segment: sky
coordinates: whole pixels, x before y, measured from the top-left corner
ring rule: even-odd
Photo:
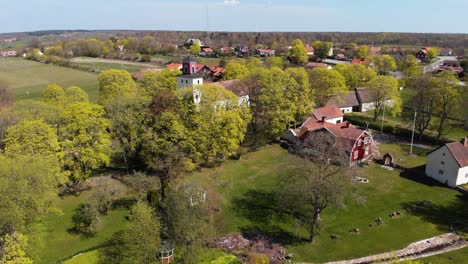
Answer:
[[[195,1],[181,0],[20,0],[16,1],[0,0],[1,11],[0,18],[0,33],[60,29],[78,29],[99,30],[104,29],[214,31],[251,31],[255,32],[272,31],[328,32],[381,32],[468,33],[468,0],[314,0],[199,0]]]

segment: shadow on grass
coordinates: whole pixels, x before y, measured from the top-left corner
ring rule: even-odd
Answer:
[[[420,217],[426,221],[434,224],[438,226],[439,230],[446,232],[451,231],[457,231],[468,232],[468,197],[461,195],[457,195],[458,199],[454,200],[450,204],[442,205],[438,205],[428,201],[417,201],[402,203],[401,206],[406,209],[408,213]]]
[[[253,190],[249,190],[240,197],[234,198],[232,204],[233,209],[238,215],[250,220],[251,224],[240,228],[243,235],[247,238],[261,237],[268,240],[273,243],[278,243],[284,245],[288,245],[305,241],[276,224],[275,221],[286,220],[288,219],[287,214],[281,209],[277,199],[278,195],[273,192],[266,192]]]
[[[413,168],[406,168],[400,173],[400,177],[414,181],[418,183],[423,184],[429,186],[446,187],[446,186],[439,182],[425,175],[425,165],[421,165]]]

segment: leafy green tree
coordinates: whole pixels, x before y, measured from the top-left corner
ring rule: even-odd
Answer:
[[[250,57],[245,65],[249,71],[250,72],[256,69],[264,66],[263,63],[263,61],[259,58],[255,57]]]
[[[64,57],[64,51],[62,46],[58,45],[56,46],[51,46],[46,48],[45,51],[45,55],[50,56]]]
[[[27,255],[28,244],[28,240],[26,236],[17,232],[10,234],[6,234],[2,237],[0,237],[0,263],[11,264],[32,264],[33,262]]]
[[[431,61],[438,56],[439,56],[440,52],[440,50],[438,48],[434,47],[433,48],[429,48],[427,51],[427,60],[430,61]]]
[[[99,74],[98,79],[99,82],[100,102],[104,102],[107,100],[118,100],[118,98],[127,94],[135,94],[137,91],[136,85],[131,76],[129,72],[125,70],[118,70],[113,69],[107,70]]]
[[[375,71],[381,75],[387,75],[392,71],[396,70],[397,67],[395,59],[389,55],[376,55],[370,57],[371,63]]]
[[[49,84],[46,89],[44,89],[41,93],[41,98],[43,102],[54,104],[59,104],[63,103],[65,97],[65,93],[63,89],[59,86],[56,84]]]
[[[64,183],[65,179],[60,172],[60,168],[57,168],[55,160],[51,157],[38,155],[32,156],[17,155],[13,157],[0,156],[0,233],[7,233],[11,234],[16,231],[22,232],[36,220],[44,215],[58,211],[56,204],[58,192],[57,186]]]
[[[282,69],[284,68],[284,64],[282,58],[280,57],[274,56],[270,56],[272,57],[267,57],[265,60],[265,66],[269,68],[277,67],[278,68]]]
[[[99,221],[99,214],[97,208],[93,204],[89,204],[81,203],[77,209],[76,207],[75,213],[72,218],[73,223],[74,225],[74,229],[79,232],[88,235],[94,235],[96,232],[96,228]]]
[[[105,112],[102,106],[94,104],[84,103],[71,103],[65,110],[63,117],[64,126],[60,135],[60,139],[63,149],[65,157],[65,167],[71,174],[73,180],[77,181],[82,180],[88,177],[93,169],[109,164],[110,158],[110,144],[111,146],[110,136],[107,130],[109,127],[109,122],[104,117]]]
[[[455,109],[456,109],[457,101],[460,95],[459,88],[457,84],[458,80],[453,73],[449,71],[445,71],[438,75],[436,80],[435,89],[436,96],[435,107],[436,111],[440,114],[438,114],[439,123],[437,129],[437,141],[439,141],[442,135],[444,135],[448,129],[446,122],[448,117],[452,114]]]
[[[301,65],[308,61],[308,56],[304,44],[300,39],[296,39],[293,43],[291,48],[289,51],[289,57],[292,63],[297,65]]]
[[[312,46],[314,49],[314,55],[318,57],[316,58],[323,59],[327,58],[330,52],[330,51],[333,47],[333,43],[329,42],[327,42],[315,41],[312,45]]]
[[[294,118],[296,122],[302,122],[304,116],[313,111],[314,103],[314,96],[311,91],[310,86],[309,77],[306,70],[302,68],[288,68],[285,72],[289,75],[289,79],[287,89],[285,89],[284,94],[285,98],[291,102],[291,106],[293,106]]]
[[[228,63],[223,73],[223,80],[243,79],[247,77],[249,73],[249,69],[244,65],[237,63]]]
[[[65,89],[65,100],[67,104],[73,103],[76,102],[89,102],[89,97],[87,93],[82,89],[80,87],[74,86],[72,86]]]
[[[151,263],[155,261],[161,247],[159,219],[155,215],[154,211],[144,202],[139,202],[131,208],[129,219],[130,223],[128,228],[123,231],[123,240],[125,260],[129,263]]]
[[[311,88],[314,92],[319,103],[324,104],[327,100],[329,98],[346,94],[348,91],[345,78],[336,70],[329,70],[323,67],[317,67],[310,71],[309,72],[309,76]]]
[[[181,70],[172,70],[166,69],[158,73],[153,72],[149,72],[145,73],[144,78],[142,83],[142,87],[146,94],[152,96],[160,90],[165,89],[173,91],[177,91],[177,81],[176,77],[181,74]]]
[[[398,81],[394,77],[390,76],[375,76],[368,84],[370,91],[370,96],[374,105],[373,104],[374,116],[373,121],[376,122],[379,115],[383,113],[384,109],[389,112],[393,117],[401,113],[401,100],[400,95],[398,89]]]
[[[196,43],[194,43],[190,46],[189,50],[192,55],[197,55],[201,52],[201,48],[199,44],[195,42]]]
[[[370,68],[368,68],[361,64],[354,64],[348,65],[340,64],[335,67],[335,71],[336,70],[345,78],[346,84],[349,90],[353,90],[355,88],[363,87],[373,78],[377,75],[375,71]]]
[[[365,45],[361,45],[363,46],[359,46],[358,50],[356,54],[356,57],[362,59],[366,58],[368,56],[369,52],[369,47]]]
[[[417,76],[422,74],[423,73],[422,66],[419,65],[417,58],[413,55],[410,54],[406,56],[406,57],[400,64],[400,70],[404,73],[405,77],[410,79]]]

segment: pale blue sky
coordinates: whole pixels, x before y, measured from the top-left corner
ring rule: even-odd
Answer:
[[[200,0],[196,1],[180,0],[17,0],[0,0],[1,11],[0,20],[0,33],[54,29],[130,29],[153,30],[194,30],[227,31],[313,31],[378,32],[409,32],[468,33],[468,0],[291,0],[287,1],[271,0]]]

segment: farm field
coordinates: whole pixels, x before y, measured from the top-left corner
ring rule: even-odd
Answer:
[[[26,99],[38,99],[42,90],[50,83],[56,83],[64,88],[71,86],[77,86],[85,90],[89,95],[91,100],[95,101],[98,97],[98,89],[97,74],[75,69],[31,61],[18,58],[0,58],[0,79],[8,82],[17,100]]]
[[[238,161],[229,161],[217,168],[203,170],[179,180],[197,184],[219,195],[223,216],[218,219],[216,226],[221,234],[240,232],[250,234],[264,234],[285,245],[294,256],[296,261],[320,262],[355,258],[402,248],[413,242],[448,232],[448,224],[468,216],[468,203],[460,200],[458,192],[437,184],[421,175],[427,151],[416,148],[415,151],[420,157],[407,157],[409,147],[397,145],[380,145],[381,153],[391,152],[402,167],[413,168],[408,172],[390,171],[377,165],[353,169],[352,174],[370,179],[370,183],[355,185],[359,199],[346,197],[343,209],[331,207],[323,211],[320,232],[316,242],[312,245],[304,240],[307,236],[305,228],[295,225],[293,220],[276,215],[270,208],[275,205],[274,192],[281,184],[280,177],[293,173],[292,168],[288,165],[293,157],[285,150],[276,145],[270,145],[256,152],[248,153]],[[429,208],[418,208],[417,203],[428,199],[434,204]],[[401,212],[402,216],[393,220],[388,215],[395,211]],[[384,220],[384,224],[376,225],[374,220],[380,217]],[[349,231],[355,228],[360,228],[360,235]],[[338,239],[330,239],[332,234],[337,235]]]

